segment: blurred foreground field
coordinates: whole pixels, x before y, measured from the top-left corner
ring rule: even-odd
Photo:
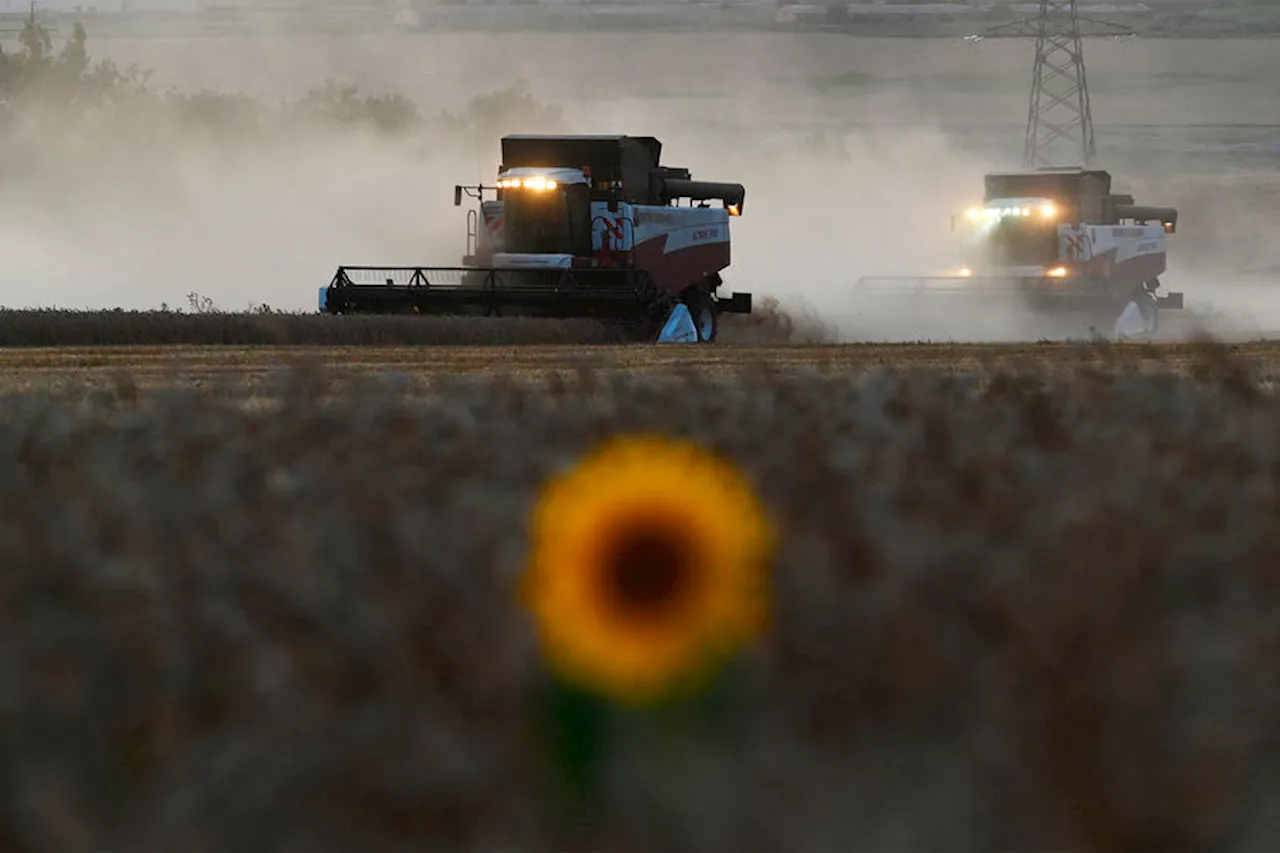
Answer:
[[[1157,369],[1150,348],[1016,347],[1032,364],[962,375],[1000,347],[648,348],[582,351],[587,363],[613,360],[624,372],[583,369],[561,349],[356,349],[325,351],[324,362],[358,368],[338,395],[323,364],[290,369],[286,350],[192,348],[177,351],[203,378],[260,376],[268,413],[187,382],[158,382],[166,349],[5,350],[2,355],[0,646],[0,844],[6,850],[94,849],[387,850],[489,849],[734,850],[1067,848],[1098,851],[1267,849],[1280,841],[1280,689],[1270,674],[1280,659],[1280,402],[1254,376],[1275,373],[1276,347],[1160,347],[1173,370]],[[536,663],[529,623],[514,599],[532,503],[543,481],[606,436],[653,430],[694,439],[736,461],[760,492],[779,530],[771,635],[743,661],[721,726],[667,751],[638,729],[618,728],[594,811],[571,821],[549,784],[532,728]],[[432,379],[428,394],[409,394],[385,369]],[[76,376],[87,386],[50,397],[50,378]],[[525,382],[488,374],[501,367],[526,369]]]

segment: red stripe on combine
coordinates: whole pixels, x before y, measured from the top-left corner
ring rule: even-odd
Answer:
[[[669,234],[664,234],[634,246],[635,265],[648,271],[663,292],[670,295],[677,295],[688,287],[727,267],[730,262],[730,245],[727,241],[690,246],[667,253],[665,249]]]

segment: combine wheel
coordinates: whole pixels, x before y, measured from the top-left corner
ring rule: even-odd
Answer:
[[[1147,282],[1137,288],[1125,302],[1116,323],[1115,335],[1119,340],[1133,335],[1146,336],[1154,335],[1159,329],[1159,308],[1154,289],[1159,286],[1157,282]]]
[[[1155,334],[1159,327],[1159,309],[1158,298],[1155,291],[1159,286],[1159,281],[1145,282],[1137,294],[1136,300],[1143,319],[1144,331],[1148,334]]]
[[[711,342],[715,340],[718,330],[718,312],[709,292],[699,287],[694,287],[685,293],[683,300],[689,311],[697,333],[699,342]]]

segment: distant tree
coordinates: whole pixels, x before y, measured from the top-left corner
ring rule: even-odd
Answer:
[[[72,36],[64,46],[59,59],[62,68],[70,75],[77,79],[81,78],[88,69],[87,34],[83,24],[77,22],[74,27]]]
[[[20,49],[12,52],[5,51],[0,45],[0,110],[13,109],[21,100],[36,99],[43,105],[95,104],[124,95],[144,94],[150,73],[132,65],[123,73],[108,59],[91,65],[87,44],[88,36],[84,25],[77,22],[60,51],[55,52],[52,38],[47,29],[32,16],[27,19],[19,38]]]
[[[180,125],[236,132],[286,128],[290,123],[305,125],[318,122],[340,126],[365,126],[384,133],[445,134],[483,145],[514,128],[527,132],[554,132],[563,128],[561,108],[536,101],[526,80],[472,98],[460,115],[444,112],[425,121],[414,101],[400,94],[374,95],[362,93],[357,86],[330,80],[276,111],[251,95],[205,91],[188,93],[174,91],[156,92],[148,88],[152,72],[132,64],[122,70],[109,60],[90,61],[86,28],[77,22],[60,50],[56,50],[50,32],[32,15],[21,30],[18,49],[7,51],[0,45],[0,124],[16,110],[32,110],[54,130],[72,133],[81,117],[130,102],[143,108],[129,118],[162,117]]]
[[[53,50],[51,38],[46,29],[35,21],[34,14],[26,20],[20,39],[21,43],[26,51],[29,66],[39,66],[45,63],[48,56]]]
[[[504,88],[473,97],[460,115],[454,115],[446,112],[437,120],[437,126],[446,131],[464,133],[480,145],[487,145],[490,141],[510,132],[557,132],[563,130],[564,124],[563,110],[558,106],[541,103],[535,99],[526,80],[518,79]]]
[[[313,89],[297,101],[285,106],[285,114],[291,117],[340,124],[369,124],[383,131],[402,132],[416,127],[421,122],[416,105],[404,96],[396,94],[379,97],[370,95],[361,96],[358,86],[327,80],[323,87]]]

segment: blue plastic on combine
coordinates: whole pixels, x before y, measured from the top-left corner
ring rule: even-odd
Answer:
[[[318,301],[319,305],[319,311],[322,313],[326,311],[327,305],[327,301],[329,286],[325,286],[320,288],[319,289],[319,297]]]
[[[698,341],[697,331],[687,306],[682,303],[676,305],[658,338],[658,343],[678,342],[685,343]]]

